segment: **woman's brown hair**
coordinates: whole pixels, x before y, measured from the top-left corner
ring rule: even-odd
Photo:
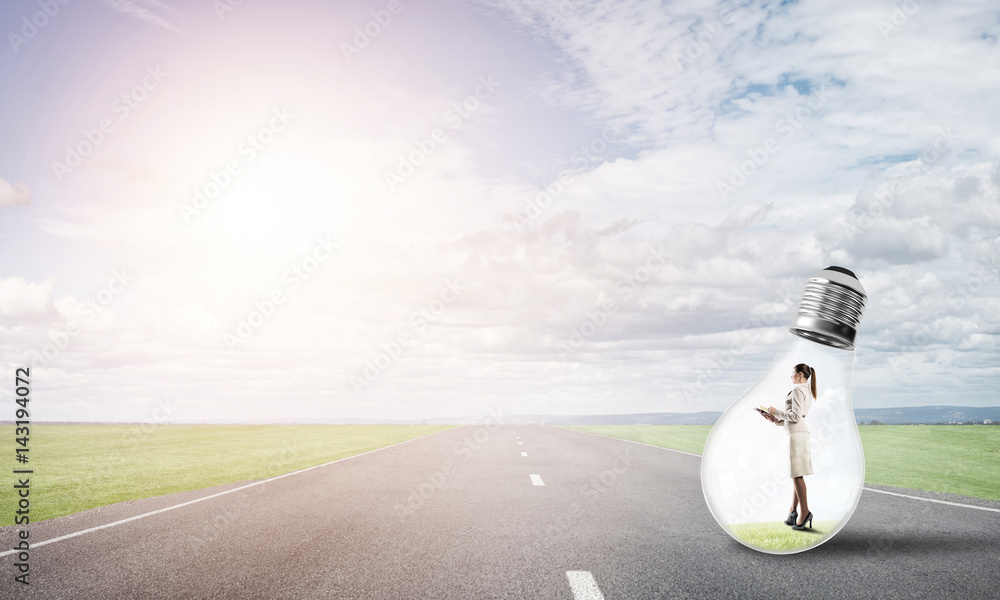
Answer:
[[[804,363],[800,363],[794,367],[795,371],[799,373],[808,380],[810,381],[811,391],[813,398],[817,399],[816,382],[816,373],[814,369]]]

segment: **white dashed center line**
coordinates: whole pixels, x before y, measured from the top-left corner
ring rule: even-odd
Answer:
[[[519,445],[523,445],[523,442],[519,442],[521,441],[517,442]]]
[[[588,571],[567,571],[566,574],[575,600],[604,600],[604,596],[597,585],[593,575]]]
[[[528,456],[529,455],[525,452],[521,452],[521,456],[524,457]]]
[[[531,474],[530,477],[533,484],[533,485],[538,486],[543,486],[545,485],[540,475],[536,474]]]

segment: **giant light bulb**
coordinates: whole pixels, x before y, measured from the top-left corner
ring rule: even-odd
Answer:
[[[703,453],[701,475],[703,491],[708,507],[721,526],[735,539],[747,546],[766,553],[787,554],[808,550],[832,538],[848,521],[859,501],[864,480],[864,455],[851,401],[851,379],[855,355],[854,340],[867,297],[855,274],[845,268],[832,266],[814,274],[806,283],[796,314],[767,373],[721,416],[708,437]],[[811,366],[816,372],[817,396],[804,420],[809,430],[813,474],[805,476],[808,506],[814,517],[812,529],[795,530],[784,524],[793,500],[793,482],[790,476],[789,436],[784,427],[773,424],[752,409],[759,406],[785,409],[785,398],[794,385],[790,379],[795,366],[801,362]]]

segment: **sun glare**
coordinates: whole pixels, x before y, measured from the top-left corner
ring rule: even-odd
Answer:
[[[206,224],[210,233],[232,253],[261,259],[284,260],[298,252],[319,233],[332,233],[332,223],[338,190],[329,168],[324,170],[317,160],[312,157],[290,154],[257,165],[233,184],[224,198],[220,199],[217,209]]]
[[[247,186],[234,190],[227,200],[227,208],[223,215],[223,226],[228,237],[246,238],[249,242],[279,235],[289,228],[287,212],[282,210],[281,199],[274,190]]]

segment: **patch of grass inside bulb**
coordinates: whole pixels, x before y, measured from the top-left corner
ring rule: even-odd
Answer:
[[[737,538],[747,544],[764,550],[776,552],[787,552],[806,548],[823,541],[836,527],[839,521],[833,520],[820,521],[816,519],[812,529],[795,530],[780,521],[755,522],[738,524],[728,526],[729,531]]]

